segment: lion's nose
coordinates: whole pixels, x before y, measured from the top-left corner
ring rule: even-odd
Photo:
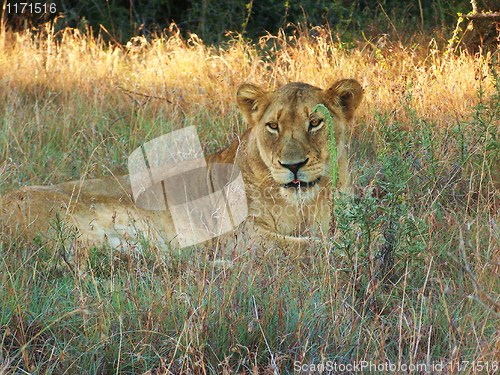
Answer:
[[[288,169],[296,176],[299,169],[305,165],[308,161],[308,158],[300,162],[292,164],[290,164],[282,163],[280,160],[280,164],[284,167]]]

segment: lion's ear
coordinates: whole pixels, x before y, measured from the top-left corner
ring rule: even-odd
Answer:
[[[258,116],[264,111],[266,103],[268,102],[268,93],[258,86],[251,84],[243,84],[238,88],[236,97],[238,105],[243,115],[249,124],[252,126],[255,124],[258,119]]]
[[[346,120],[350,121],[353,117],[355,111],[361,102],[363,95],[363,89],[359,82],[353,79],[345,79],[335,82],[328,90],[326,90],[328,99],[333,101],[341,107],[344,114]]]

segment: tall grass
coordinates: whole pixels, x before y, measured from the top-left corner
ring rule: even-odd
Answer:
[[[355,77],[365,86],[365,98],[351,133],[351,165],[357,197],[337,197],[335,208],[335,240],[327,247],[312,246],[299,253],[282,249],[258,249],[256,254],[234,254],[230,262],[216,262],[211,248],[165,249],[151,242],[148,252],[137,258],[124,258],[106,248],[90,249],[85,276],[60,267],[63,249],[43,242],[23,243],[0,236],[0,373],[290,373],[299,366],[331,361],[338,363],[446,364],[449,374],[464,366],[467,373],[476,373],[480,364],[492,374],[498,359],[499,337],[498,167],[499,163],[498,140],[500,81],[494,72],[495,60],[492,55],[446,55],[432,40],[408,47],[387,39],[360,42],[353,48],[332,40],[325,30],[317,29],[311,37],[300,31],[294,37],[269,35],[256,46],[238,37],[222,48],[207,46],[195,36],[185,41],[174,28],[152,40],[136,38],[125,46],[112,45],[70,29],[54,34],[49,29],[38,35],[1,33],[0,43],[0,194],[25,184],[49,184],[86,175],[91,177],[124,172],[128,154],[142,143],[175,128],[196,124],[207,153],[224,147],[245,128],[233,100],[237,85],[250,80],[271,89],[285,82],[300,80],[324,87],[337,78]]]
[[[377,112],[387,114],[392,121],[408,122],[408,112],[401,109],[410,104],[416,116],[434,121],[438,127],[448,127],[464,119],[477,102],[477,94],[481,84],[486,96],[491,95],[492,79],[487,70],[491,57],[446,56],[432,44],[410,47],[386,40],[366,43],[358,48],[347,50],[343,45],[333,42],[325,30],[319,30],[309,39],[301,35],[291,39],[283,35],[265,37],[260,46],[251,45],[238,38],[223,49],[206,46],[196,37],[184,41],[174,27],[171,33],[150,41],[138,37],[125,46],[112,46],[74,30],[67,30],[54,35],[48,30],[35,38],[28,34],[1,34],[0,39],[0,65],[2,112],[6,114],[2,125],[1,158],[14,161],[5,166],[10,172],[6,188],[21,183],[44,183],[60,181],[67,176],[74,178],[87,169],[98,176],[106,172],[100,164],[86,169],[85,163],[101,164],[105,159],[107,166],[114,170],[125,162],[125,156],[140,142],[168,130],[164,122],[181,125],[186,121],[199,125],[206,139],[213,139],[214,128],[208,124],[224,121],[231,125],[215,127],[225,129],[228,135],[210,145],[214,149],[227,142],[243,127],[235,110],[234,95],[237,86],[244,81],[256,82],[272,89],[279,84],[299,80],[325,87],[333,80],[343,77],[356,77],[362,82],[366,92],[358,123],[371,127],[377,126],[374,116]],[[150,97],[132,94],[128,91],[146,94]],[[32,163],[38,158],[44,163]]]

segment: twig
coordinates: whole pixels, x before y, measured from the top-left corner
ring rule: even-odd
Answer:
[[[475,0],[471,0],[472,10],[473,8],[472,12],[474,13],[477,13],[478,11],[477,4]]]
[[[271,364],[273,368],[273,371],[275,375],[279,375],[279,372],[276,365],[274,357],[264,333],[263,329],[260,323],[257,306],[256,303],[255,298],[256,297],[252,296],[254,306],[255,314],[255,319],[256,319],[265,342],[266,346],[271,358]]]
[[[421,0],[418,0],[419,10],[420,14],[421,28],[422,33],[424,30],[424,20],[423,9]]]
[[[147,98],[148,100],[151,99],[156,99],[165,101],[171,104],[172,102],[171,100],[165,97],[156,96],[147,94],[141,93],[134,91],[132,91],[120,86],[118,86],[119,89],[124,92],[128,94],[131,94]]]
[[[475,13],[466,15],[466,18],[473,20],[486,20],[495,21],[500,20],[500,12],[492,12],[488,13],[482,12],[478,12],[480,13]]]
[[[394,30],[395,34],[400,42],[401,42],[401,37],[400,39],[399,33],[397,29],[392,21],[386,12],[384,8],[380,2],[379,0],[378,3],[378,4],[384,15],[387,19],[393,30]]]

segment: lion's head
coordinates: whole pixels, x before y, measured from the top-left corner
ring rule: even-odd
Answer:
[[[329,151],[327,125],[325,119],[319,112],[313,112],[313,108],[318,104],[323,104],[329,109],[334,121],[334,130],[340,157],[343,150],[346,122],[352,118],[355,110],[361,101],[363,91],[360,84],[352,79],[346,79],[337,82],[325,90],[303,83],[289,83],[272,92],[268,92],[253,84],[244,84],[238,88],[237,102],[255,137],[259,154],[275,183],[279,187],[280,195],[290,202],[304,202],[317,195],[320,185],[324,185],[329,169]]]

